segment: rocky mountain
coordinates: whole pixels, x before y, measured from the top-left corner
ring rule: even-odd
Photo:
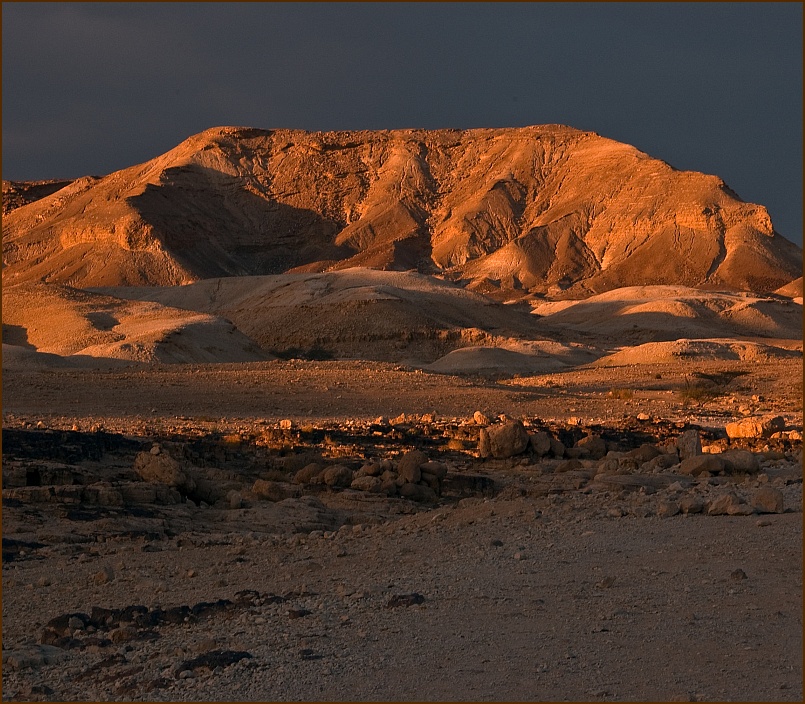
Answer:
[[[203,131],[153,160],[100,178],[86,177],[9,213],[3,220],[4,285],[41,280],[79,287],[131,285],[177,285],[215,277],[338,270],[355,266],[436,274],[508,301],[532,294],[577,297],[625,286],[660,284],[773,291],[801,274],[801,249],[775,232],[765,207],[742,201],[719,177],[677,170],[631,146],[568,127],[547,125],[517,129],[421,130],[316,133],[225,127]]]

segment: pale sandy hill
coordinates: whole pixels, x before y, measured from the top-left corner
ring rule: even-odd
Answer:
[[[803,278],[802,276],[777,289],[774,293],[783,296],[789,297],[793,299],[801,305],[802,305],[803,293]]]
[[[9,352],[12,363],[59,364],[59,360],[48,357],[29,357],[19,350],[57,355],[75,363],[86,357],[169,363],[188,362],[237,362],[256,361],[270,358],[228,321],[212,315],[192,313],[154,303],[132,302],[55,284],[37,283],[6,287],[3,292],[3,335],[5,344],[19,348]]]
[[[661,283],[771,291],[801,273],[801,249],[776,233],[764,207],[743,202],[718,177],[677,170],[625,144],[565,126],[546,125],[516,129],[420,130],[315,133],[227,127],[206,130],[155,159],[99,179],[81,178],[54,194],[14,210],[4,220],[4,279],[10,283],[43,279],[77,286],[172,285],[221,276],[277,274],[292,270],[315,272],[356,266],[441,272],[465,284],[497,288],[503,297],[548,291],[573,297],[624,286]]]
[[[740,337],[802,338],[802,306],[794,301],[773,296],[717,291],[707,291],[678,286],[623,287],[577,301],[568,300],[535,304],[532,309],[546,329],[563,328],[616,339],[625,335],[633,342],[672,340],[683,338]]]
[[[485,344],[496,338],[544,338],[536,332],[536,319],[524,310],[501,304],[448,282],[413,272],[391,272],[354,268],[341,271],[316,274],[302,273],[256,277],[236,277],[207,280],[180,287],[124,287],[97,289],[127,299],[158,302],[167,306],[223,316],[265,349],[281,353],[298,353],[394,360],[418,358],[430,362],[454,348],[471,344]]]
[[[682,363],[707,360],[729,360],[765,363],[780,359],[802,356],[802,350],[791,350],[759,343],[729,339],[679,339],[671,342],[653,342],[631,347],[601,358],[593,365],[598,366],[614,366],[669,363],[674,362]]]
[[[553,342],[526,342],[524,343],[503,343],[496,347],[466,347],[454,350],[425,367],[428,371],[449,374],[474,374],[489,375],[540,374],[558,371],[594,361],[601,354],[580,345],[569,345]]]

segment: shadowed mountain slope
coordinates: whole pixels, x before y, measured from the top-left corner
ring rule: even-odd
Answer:
[[[154,160],[103,177],[78,179],[56,192],[16,209],[3,218],[4,283],[45,280],[75,286],[176,285],[214,277],[324,271],[355,267],[440,273],[467,286],[510,300],[534,292],[578,297],[623,286],[665,284],[773,291],[801,274],[801,249],[776,233],[764,207],[743,202],[718,177],[676,170],[628,145],[568,127],[549,125],[512,129],[308,133],[303,131],[218,127],[193,136]]]

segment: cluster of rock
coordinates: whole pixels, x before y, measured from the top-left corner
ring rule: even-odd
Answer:
[[[672,494],[692,490],[677,502],[667,502],[657,510],[662,515],[705,512],[711,515],[748,515],[754,513],[783,513],[784,497],[780,489],[764,484],[769,479],[762,471],[764,462],[785,460],[785,453],[770,451],[757,453],[746,449],[715,444],[703,448],[699,430],[689,429],[664,444],[645,443],[634,449],[624,450],[593,433],[589,433],[569,448],[547,431],[530,433],[519,420],[505,420],[480,429],[478,453],[484,459],[504,459],[522,456],[523,471],[533,470],[546,479],[544,483],[545,493],[556,492],[561,487],[585,491],[620,492],[638,491],[646,495],[670,488]],[[754,477],[758,485],[747,500],[741,493],[732,490],[722,491],[710,499],[703,499],[701,491],[694,491],[694,482],[705,482],[712,477],[714,482],[722,478],[735,481]],[[779,421],[768,419],[758,426],[764,433],[779,432]]]
[[[260,498],[276,501],[299,495],[304,487],[320,485],[336,488],[348,488],[391,497],[398,496],[416,501],[430,503],[437,501],[442,492],[442,485],[449,469],[444,462],[430,460],[424,452],[417,450],[410,450],[396,459],[370,460],[354,471],[344,464],[339,463],[327,465],[321,462],[311,462],[295,472],[292,483],[257,479],[252,487],[252,493]]]

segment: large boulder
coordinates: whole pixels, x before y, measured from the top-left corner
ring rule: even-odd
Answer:
[[[522,423],[518,421],[510,421],[503,424],[489,426],[488,428],[481,429],[479,441],[479,453],[482,458],[491,457],[500,459],[511,457],[525,451],[529,444],[530,438]]]
[[[281,482],[258,479],[256,479],[250,491],[258,498],[274,502],[278,502],[291,497],[297,497],[301,495],[301,488],[285,482]]]
[[[703,455],[692,456],[682,460],[679,466],[679,473],[685,475],[697,476],[705,472],[712,474],[717,474],[725,469],[725,463],[718,455],[710,454],[701,454]]]
[[[325,470],[323,475],[324,483],[329,486],[341,487],[345,488],[350,486],[353,480],[353,472],[347,467],[343,465],[334,465],[329,467]]]
[[[576,447],[588,450],[590,459],[595,460],[599,460],[606,456],[607,452],[606,442],[599,435],[587,435],[576,443]]]
[[[185,472],[181,468],[178,462],[163,452],[156,454],[149,452],[140,452],[135,458],[133,468],[138,477],[144,481],[152,483],[161,484],[176,488],[185,493],[192,492],[195,488],[195,481]]]
[[[727,436],[731,439],[746,438],[766,438],[770,437],[775,433],[785,430],[785,421],[782,416],[768,415],[760,418],[749,418],[726,424],[725,429]]]
[[[757,490],[751,498],[751,506],[759,513],[784,513],[784,494],[779,490],[768,486],[764,486]]]
[[[397,471],[400,479],[404,482],[417,483],[421,477],[421,471],[420,467],[428,461],[427,456],[422,452],[418,450],[411,450],[402,455],[398,462]]]
[[[690,457],[697,456],[702,454],[702,447],[699,432],[694,429],[690,429],[682,433],[677,440],[677,449],[680,459],[684,460]]]
[[[755,454],[746,450],[732,449],[720,454],[720,457],[724,460],[727,470],[736,473],[744,474],[747,473],[756,473],[760,471],[760,466],[758,458]]]

